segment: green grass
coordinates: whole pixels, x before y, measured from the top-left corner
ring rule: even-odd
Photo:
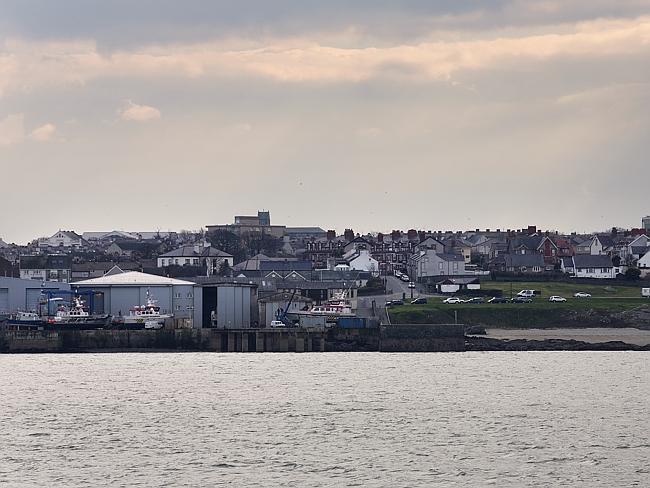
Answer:
[[[443,298],[430,298],[426,305],[406,305],[389,310],[392,323],[453,323],[455,312],[459,323],[470,325],[480,325],[492,327],[550,327],[607,326],[623,325],[622,320],[612,315],[650,305],[650,301],[642,298],[629,298],[622,296],[614,296],[609,298],[597,298],[585,299],[569,298],[567,302],[561,303],[548,302],[548,298],[538,297],[533,303],[469,304],[450,304],[442,303]]]
[[[641,298],[641,286],[611,286],[606,283],[595,285],[585,285],[562,282],[512,282],[483,281],[481,285],[483,289],[501,289],[504,297],[510,297],[511,289],[513,295],[524,289],[533,289],[541,292],[540,298],[548,299],[549,296],[556,295],[562,296],[568,299],[572,299],[575,292],[584,292],[592,294],[593,299],[601,297],[606,298],[616,297]]]

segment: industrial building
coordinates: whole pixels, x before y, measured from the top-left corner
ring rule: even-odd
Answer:
[[[238,329],[255,328],[260,327],[258,303],[258,286],[251,282],[246,283],[233,281],[234,282],[203,282],[201,293],[197,293],[196,307],[194,320],[196,327],[209,327],[225,329]]]
[[[195,283],[161,276],[148,274],[135,271],[125,272],[116,267],[102,277],[76,282],[71,286],[80,291],[87,291],[92,290],[99,296],[103,296],[103,301],[95,300],[94,313],[108,313],[116,317],[127,315],[132,307],[146,304],[148,294],[157,301],[162,314],[173,314],[174,327],[192,327],[195,305],[195,289],[201,290]]]
[[[7,314],[19,311],[38,311],[43,291],[52,291],[56,290],[69,291],[71,286],[66,283],[52,282],[4,277],[0,277],[0,314]]]

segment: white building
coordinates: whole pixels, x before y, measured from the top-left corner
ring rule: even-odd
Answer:
[[[379,262],[371,256],[370,251],[366,249],[353,249],[347,253],[344,257],[348,264],[350,270],[363,271],[370,272],[377,275],[379,268]]]
[[[39,248],[78,249],[83,248],[86,243],[83,238],[73,231],[68,231],[60,230],[49,238],[38,238],[38,244]]]
[[[616,278],[617,271],[612,262],[610,257],[606,255],[591,255],[586,254],[582,255],[577,255],[573,257],[573,264],[574,272],[573,276],[580,278],[611,279]]]
[[[637,265],[639,269],[641,272],[641,277],[645,278],[646,277],[650,275],[650,251],[649,251],[639,259]]]
[[[201,244],[196,244],[192,246],[184,246],[164,254],[157,258],[157,267],[161,268],[168,266],[205,266],[207,270],[207,277],[218,273],[223,263],[227,262],[229,267],[233,266],[234,260],[233,256],[218,249],[211,247],[208,242]]]

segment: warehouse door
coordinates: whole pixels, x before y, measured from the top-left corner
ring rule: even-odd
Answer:
[[[25,310],[33,312],[39,312],[39,303],[41,296],[41,289],[39,288],[35,289],[29,288],[26,291],[26,306]]]
[[[6,288],[1,288],[0,291],[0,313],[6,313],[10,312],[9,307],[9,298],[8,289]]]

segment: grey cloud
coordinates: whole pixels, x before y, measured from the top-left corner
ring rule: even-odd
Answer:
[[[650,13],[650,0],[621,0],[614,2],[603,0],[493,0],[489,2],[477,0],[403,0],[399,2],[387,0],[332,0],[325,2],[318,0],[242,0],[235,2],[228,0],[138,0],[60,0],[0,0],[0,37],[60,39],[95,39],[102,49],[115,49],[127,46],[175,42],[194,42],[237,35],[255,38],[263,36],[302,36],[331,31],[343,31],[351,27],[358,28],[359,43],[380,44],[388,40],[394,41],[418,39],[434,30],[479,29],[495,29],[580,21],[606,17],[632,17]]]

